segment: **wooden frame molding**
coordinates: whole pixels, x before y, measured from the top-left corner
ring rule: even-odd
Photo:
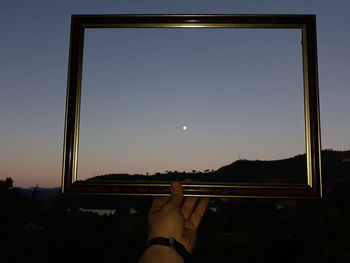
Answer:
[[[222,183],[184,183],[184,193],[188,196],[233,197],[283,198],[288,197],[298,198],[303,197],[322,197],[321,170],[321,151],[317,61],[316,19],[315,15],[73,15],[71,19],[71,31],[68,76],[65,129],[63,159],[62,192],[67,195],[85,194],[94,195],[134,195],[157,196],[169,194],[169,182],[152,182],[148,183],[135,181],[77,181],[77,171],[80,113],[80,109],[84,36],[85,28],[177,28],[182,27],[205,28],[209,27],[224,28],[296,28],[302,31],[302,48],[304,83],[305,134],[307,171],[307,185],[265,185]]]

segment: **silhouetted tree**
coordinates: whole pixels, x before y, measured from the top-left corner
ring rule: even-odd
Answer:
[[[8,176],[5,180],[5,187],[8,189],[13,187],[13,179],[9,177]]]

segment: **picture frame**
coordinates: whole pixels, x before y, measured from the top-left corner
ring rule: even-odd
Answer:
[[[183,183],[185,196],[217,197],[262,198],[322,198],[321,155],[320,122],[318,84],[317,59],[316,15],[246,15],[222,14],[220,15],[72,15],[71,22],[70,44],[67,89],[65,129],[63,156],[62,193],[67,196],[72,195],[95,195],[106,196],[123,195],[146,196],[162,196],[169,195],[169,188],[170,182],[154,181],[101,181],[77,180],[77,173],[81,97],[84,39],[85,29],[92,28],[179,28],[183,27],[200,28],[291,28],[301,29],[302,34],[302,49],[304,86],[305,139],[307,175],[306,184],[266,184],[218,182],[189,182]]]

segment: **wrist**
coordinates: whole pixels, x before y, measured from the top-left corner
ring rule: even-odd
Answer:
[[[160,245],[154,245],[147,247],[142,257],[140,262],[142,262],[143,258],[147,262],[160,262],[179,263],[184,263],[184,262],[183,258],[179,255],[173,247],[171,247]]]
[[[190,258],[190,254],[188,250],[184,247],[185,246],[176,240],[177,239],[172,238],[168,238],[163,236],[161,237],[156,237],[151,238],[147,241],[146,248],[146,249],[151,247],[154,246],[163,246],[169,248],[171,248],[173,252],[177,252],[175,253],[182,258],[184,262],[189,262]]]

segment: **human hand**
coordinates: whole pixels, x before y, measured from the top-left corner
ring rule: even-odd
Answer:
[[[157,237],[175,238],[179,242],[186,248],[188,252],[192,253],[195,247],[196,239],[196,232],[200,222],[207,208],[209,202],[209,198],[200,198],[199,201],[197,197],[186,197],[184,200],[182,185],[177,181],[171,183],[171,193],[170,197],[155,197],[148,216],[149,230],[149,235],[148,240]]]

